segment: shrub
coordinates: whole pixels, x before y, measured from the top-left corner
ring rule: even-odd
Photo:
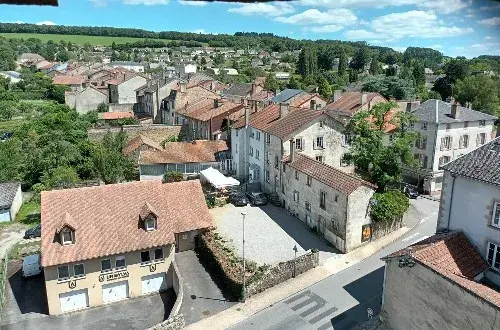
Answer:
[[[384,223],[387,225],[392,225],[396,221],[400,220],[408,209],[410,204],[408,199],[402,192],[396,190],[392,190],[382,193],[375,193],[371,203],[371,208],[370,213],[371,217],[375,222],[379,222]]]
[[[174,171],[169,171],[171,172],[166,172],[163,177],[163,180],[166,182],[178,182],[183,181],[184,177],[183,173],[182,172]]]

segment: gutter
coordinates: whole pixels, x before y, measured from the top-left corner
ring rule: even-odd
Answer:
[[[451,174],[452,178],[453,178],[451,191],[450,204],[448,211],[448,217],[447,221],[446,230],[447,232],[449,229],[450,222],[451,218],[451,214],[453,201],[454,192],[454,188],[456,176],[455,174]]]

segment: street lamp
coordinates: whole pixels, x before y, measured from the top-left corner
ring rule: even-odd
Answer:
[[[294,245],[293,249],[295,253],[294,262],[294,267],[293,276],[295,279],[296,273],[296,261],[298,249],[297,250],[297,245]]]
[[[246,275],[245,264],[245,216],[249,213],[247,212],[241,212],[241,214],[243,218],[243,242],[242,240],[243,246],[243,289],[243,302],[245,302],[246,296],[246,290],[245,286],[246,282],[245,275]]]

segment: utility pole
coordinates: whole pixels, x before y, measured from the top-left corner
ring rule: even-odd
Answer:
[[[294,263],[294,267],[293,276],[295,279],[296,273],[296,262],[297,254],[298,250],[296,245],[294,245],[293,250],[295,252]]]
[[[243,217],[243,242],[242,240],[243,246],[243,302],[245,302],[246,298],[246,274],[245,251],[245,216],[249,213],[245,212],[241,212],[241,213]]]

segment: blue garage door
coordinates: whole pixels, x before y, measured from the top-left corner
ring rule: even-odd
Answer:
[[[10,210],[8,209],[0,209],[0,222],[4,222],[12,220],[10,218]]]

